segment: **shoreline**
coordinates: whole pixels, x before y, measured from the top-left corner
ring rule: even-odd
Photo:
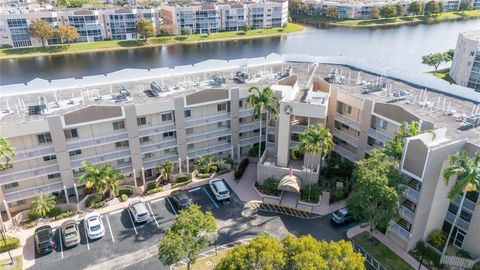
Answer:
[[[85,49],[83,49],[68,51],[68,46],[66,51],[52,52],[36,52],[25,54],[2,54],[2,50],[22,50],[28,48],[16,48],[0,49],[0,61],[15,59],[23,59],[41,57],[50,56],[69,55],[110,51],[118,51],[136,49],[161,47],[182,44],[190,45],[214,42],[230,41],[254,39],[269,37],[279,37],[288,35],[289,33],[306,31],[304,27],[298,24],[290,23],[293,25],[292,29],[284,31],[278,31],[281,29],[277,29],[277,32],[267,33],[261,33],[249,35],[238,35],[242,32],[225,32],[228,33],[236,33],[238,36],[222,37],[218,37],[194,40],[178,40],[185,36],[175,36],[163,37],[168,39],[161,42],[162,37],[154,38],[161,41],[160,42],[130,46],[122,46],[118,44],[123,41],[118,41],[117,44],[113,44],[109,47]],[[52,48],[66,45],[53,45],[50,47],[45,48]],[[128,42],[142,42],[139,40],[131,40]],[[90,44],[88,43],[75,43],[78,44]],[[270,29],[263,29],[260,31],[268,30]],[[40,47],[32,47],[37,48],[43,49]],[[188,35],[185,39],[189,39]],[[249,30],[252,31],[259,31],[257,30]]]

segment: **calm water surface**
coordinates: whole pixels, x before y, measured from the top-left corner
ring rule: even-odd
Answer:
[[[0,84],[24,83],[36,78],[55,79],[101,74],[127,68],[152,68],[190,64],[213,58],[220,59],[231,59],[264,56],[271,53],[301,53],[322,56],[335,56],[340,55],[364,59],[373,64],[393,67],[415,72],[422,72],[429,69],[420,63],[421,56],[433,52],[444,51],[455,47],[458,33],[469,30],[480,28],[480,19],[458,22],[449,22],[431,25],[406,26],[384,29],[357,29],[335,28],[324,30],[310,28],[303,32],[290,34],[284,37],[276,37],[248,40],[217,42],[198,44],[182,44],[153,48],[134,49],[123,51],[102,52],[71,55],[38,57],[34,58],[13,60],[0,60]]]

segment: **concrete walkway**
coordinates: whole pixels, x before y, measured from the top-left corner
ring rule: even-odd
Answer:
[[[379,241],[386,246],[405,261],[407,263],[415,269],[418,269],[420,264],[415,258],[411,256],[408,252],[404,251],[401,247],[392,240],[388,238],[385,234],[375,231],[373,236]],[[347,237],[350,239],[355,236],[361,233],[369,230],[369,226],[361,227],[359,225],[354,227],[347,231]],[[422,265],[421,270],[428,270],[428,268]]]

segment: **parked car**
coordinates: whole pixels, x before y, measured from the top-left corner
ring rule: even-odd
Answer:
[[[78,245],[80,242],[80,237],[79,228],[77,222],[74,220],[67,220],[61,225],[62,231],[62,236],[63,242],[66,247],[72,247]]]
[[[105,232],[105,229],[100,214],[96,212],[94,212],[86,215],[84,219],[84,223],[87,233],[88,237],[93,240],[98,239],[104,236]]]
[[[216,178],[218,179],[213,179],[209,181],[209,185],[211,189],[217,200],[225,200],[230,198],[230,193],[228,189],[223,180],[224,179],[220,179]]]
[[[180,210],[187,208],[192,204],[192,199],[188,196],[188,192],[179,190],[176,190],[171,193],[169,198],[173,201]]]
[[[333,213],[331,219],[334,223],[339,224],[345,224],[353,221],[354,220],[352,215],[346,207],[338,210]]]
[[[133,199],[129,204],[128,209],[130,213],[133,217],[135,223],[139,223],[148,221],[150,218],[150,214],[147,209],[145,203],[139,199]]]
[[[34,235],[34,239],[36,250],[38,254],[43,254],[48,253],[56,249],[56,242],[55,242],[51,226],[47,225],[35,229]]]

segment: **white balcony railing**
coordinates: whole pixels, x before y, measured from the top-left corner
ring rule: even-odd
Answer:
[[[63,190],[63,186],[64,186],[62,181],[58,182],[45,185],[35,187],[21,190],[9,193],[4,193],[4,197],[7,202],[8,203],[26,199],[34,197],[41,193],[48,193]]]
[[[415,217],[415,213],[409,209],[402,205],[399,208],[399,215],[408,221],[412,223],[413,223]]]
[[[128,136],[127,132],[117,132],[115,133],[102,136],[89,138],[85,139],[78,139],[72,140],[67,142],[67,146],[68,150],[81,149],[83,149],[89,147],[93,147],[104,144],[113,143],[120,141],[128,140]]]
[[[341,155],[345,158],[353,162],[357,161],[356,160],[356,154],[337,144],[335,144],[334,147],[334,151]]]
[[[188,151],[188,156],[193,158],[194,157],[206,155],[221,152],[226,151],[230,151],[231,149],[231,144],[227,143],[228,144],[216,145],[207,147],[199,149],[194,149],[190,151]]]
[[[370,127],[368,131],[368,135],[378,141],[384,143],[392,139],[393,134],[390,134],[383,130],[374,129]]]
[[[293,133],[301,133],[308,127],[305,125],[294,124],[296,125],[291,125],[290,128],[290,132]]]
[[[336,112],[335,119],[336,120],[339,122],[344,124],[354,129],[359,130],[360,130],[361,123],[345,115]]]
[[[405,186],[404,195],[413,202],[417,203],[420,195],[420,192],[414,189],[407,185]]]
[[[158,164],[164,162],[168,160],[174,162],[172,163],[177,163],[178,161],[178,155],[175,154],[175,155],[164,156],[157,159],[144,161],[143,164],[143,168],[145,169],[149,169],[153,168]]]
[[[126,150],[122,150],[101,155],[88,157],[83,158],[74,160],[71,161],[71,167],[74,168],[80,168],[82,162],[87,161],[93,164],[103,163],[105,162],[118,160],[124,158],[129,158],[130,156],[130,150],[128,149],[124,149]]]
[[[192,135],[187,135],[187,142],[190,143],[203,141],[221,137],[226,136],[230,136],[231,132],[230,128],[225,128],[217,130],[198,134],[196,133]]]
[[[186,121],[186,126],[187,128],[205,125],[216,123],[222,121],[230,120],[231,118],[229,113],[224,113],[222,114],[218,114],[210,116],[193,118]]]
[[[373,146],[367,144],[365,150],[367,152],[371,152],[373,150],[378,149]]]
[[[358,147],[358,138],[355,137],[349,134],[338,129],[333,129],[333,135],[342,140],[345,141],[351,145],[355,147]]]
[[[31,169],[20,171],[14,172],[0,176],[0,184],[5,184],[13,182],[17,182],[31,178],[44,176],[47,175],[57,173],[59,172],[59,168],[58,165],[54,164],[55,165],[50,165],[48,166]]]
[[[253,114],[253,108],[243,108],[239,110],[239,117],[243,117],[250,116]]]
[[[141,145],[141,153],[144,154],[162,150],[174,147],[178,146],[177,145],[177,141],[178,140],[175,139],[171,140],[160,142],[153,143],[149,144]]]
[[[466,198],[465,199],[463,203],[463,208],[467,210],[472,213],[475,211],[476,204],[470,200]],[[461,199],[462,196],[460,195],[458,195],[455,200],[454,203],[458,206],[459,206]]]
[[[259,138],[258,135],[256,136],[240,139],[239,142],[240,146],[243,147],[248,145],[252,145],[257,143],[259,142]]]
[[[411,234],[409,231],[402,227],[398,224],[393,221],[392,220],[389,224],[389,228],[388,229],[396,234],[402,238],[407,241],[411,238]]]
[[[147,127],[139,129],[139,136],[142,137],[150,135],[152,135],[176,130],[176,127],[174,123],[169,123],[167,124],[150,127]]]
[[[469,222],[466,221],[461,218],[458,218],[457,221],[456,226],[457,226],[464,230],[464,231],[468,231],[469,226]],[[455,218],[455,214],[450,213],[452,212],[447,211],[446,218],[446,220],[452,224],[454,223]]]
[[[14,162],[17,161],[25,160],[40,157],[56,154],[54,149],[53,146],[47,146],[49,147],[36,148],[19,151],[15,154]]]
[[[252,122],[248,123],[240,124],[239,128],[239,132],[247,132],[252,130],[259,129],[259,123],[258,121],[256,122]],[[263,122],[262,125],[263,128],[265,126]]]

